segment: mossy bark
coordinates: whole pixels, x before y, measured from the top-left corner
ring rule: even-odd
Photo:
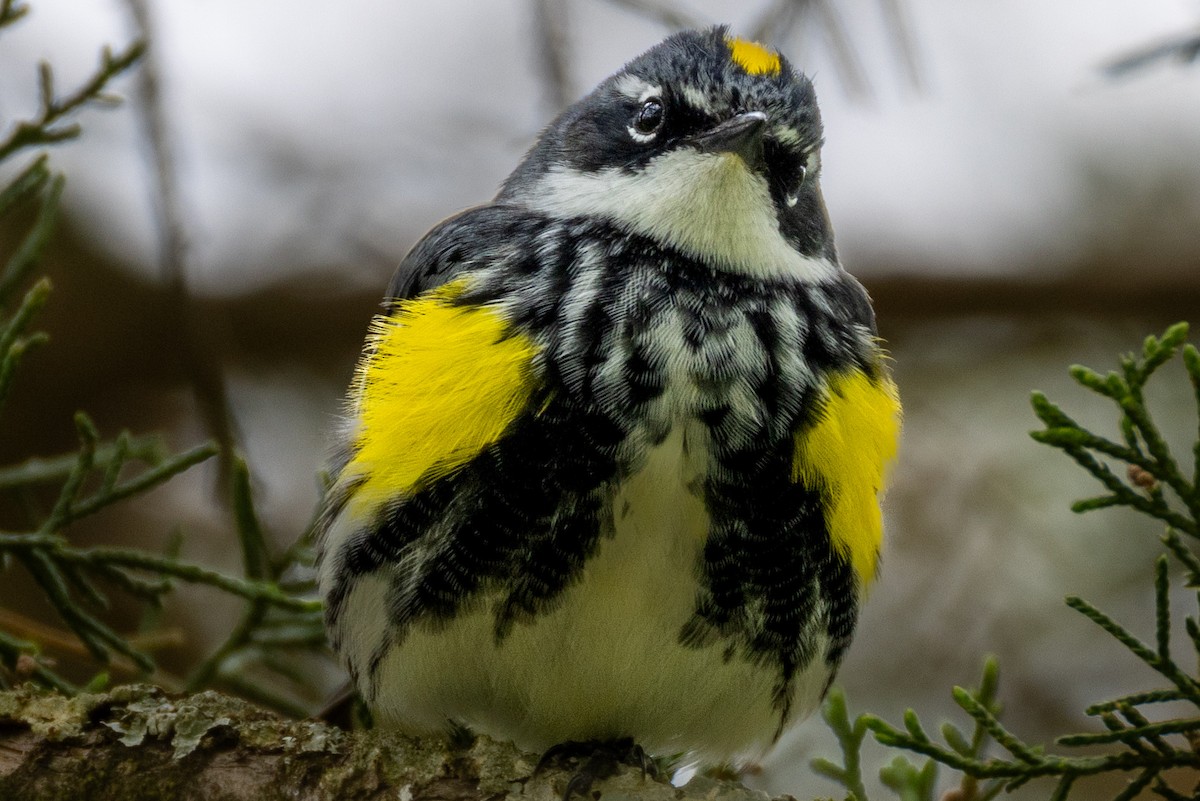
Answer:
[[[348,732],[314,721],[285,720],[241,700],[210,692],[173,699],[154,687],[136,685],[72,698],[30,687],[0,693],[0,799],[16,801],[276,801],[356,801],[360,799],[396,799],[400,801],[559,801],[570,775],[554,767],[534,774],[537,756],[481,736],[469,747],[457,750],[441,740],[411,738],[382,731]],[[636,798],[651,801],[769,801],[766,795],[733,783],[698,777],[682,789],[644,776],[634,768],[622,768],[617,775],[595,786],[592,796],[617,801]]]

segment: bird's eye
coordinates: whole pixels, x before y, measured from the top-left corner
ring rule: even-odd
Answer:
[[[662,100],[656,97],[652,97],[645,100],[635,115],[631,124],[627,129],[634,140],[640,142],[648,142],[652,140],[657,132],[662,127],[665,116],[665,108]]]

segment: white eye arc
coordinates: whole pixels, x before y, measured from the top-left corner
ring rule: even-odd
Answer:
[[[800,190],[804,184],[809,170],[806,166],[801,166],[798,179],[796,183],[794,191],[785,196],[785,203],[789,208],[793,207],[798,203]]]
[[[639,132],[631,125],[627,127],[627,131],[632,139],[637,142],[644,144],[653,141],[656,137],[656,132],[645,134]]]

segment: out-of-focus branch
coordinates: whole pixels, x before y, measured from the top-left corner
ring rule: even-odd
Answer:
[[[674,30],[689,28],[700,28],[712,24],[673,3],[662,0],[606,0],[609,4],[620,7],[655,21],[668,28]]]
[[[832,0],[770,0],[744,29],[745,34],[756,40],[778,44],[784,41],[802,24],[814,25],[823,31],[839,76],[848,94],[858,97],[870,96],[870,82],[840,10]],[[884,24],[892,39],[907,78],[915,88],[921,85],[915,39],[901,0],[879,0]],[[605,0],[611,5],[623,8],[673,30],[706,27],[722,20],[704,19],[667,0]],[[540,6],[550,0],[538,0]]]
[[[838,10],[827,0],[777,0],[766,7],[749,29],[752,38],[779,46],[800,27],[817,27],[823,31],[845,92],[852,97],[862,98],[870,95],[870,86],[864,69],[852,43]]]
[[[539,72],[548,103],[555,112],[567,106],[573,98],[570,75],[568,5],[560,0],[534,0],[533,7]]]
[[[21,18],[28,13],[28,6],[19,3],[18,0],[3,0],[0,3],[0,27],[8,26]]]
[[[842,81],[846,93],[852,97],[866,98],[871,95],[871,87],[864,68],[850,37],[847,27],[838,8],[829,0],[811,0],[811,4],[825,31],[836,66],[836,70]]]
[[[1084,273],[1035,282],[1026,277],[998,278],[978,278],[949,275],[935,276],[902,273],[863,278],[863,282],[872,296],[881,320],[908,321],[985,316],[1014,317],[1092,315],[1107,317],[1180,319],[1193,316],[1200,305],[1200,286],[1185,272],[1180,271],[1178,280],[1158,283],[1143,281],[1102,282]]]
[[[891,33],[895,48],[912,87],[920,91],[924,84],[915,34],[908,16],[903,0],[880,0],[881,9],[884,15],[885,23]]]
[[[188,242],[167,119],[162,100],[159,64],[153,38],[153,23],[146,0],[126,0],[140,37],[146,43],[145,58],[139,72],[139,101],[136,105],[150,150],[153,164],[155,201],[152,205],[158,214],[159,271],[176,314],[168,318],[175,326],[173,337],[184,372],[188,377],[209,434],[220,448],[220,486],[224,485],[231,472],[233,455],[237,441],[236,426],[229,406],[224,377],[208,335],[197,312],[188,288],[187,263]]]
[[[1101,65],[1100,69],[1108,78],[1121,78],[1153,65],[1172,60],[1182,64],[1191,64],[1200,60],[1200,30],[1198,30],[1139,47],[1114,58]]]
[[[759,41],[779,41],[790,34],[807,12],[811,11],[813,0],[774,0],[760,13],[757,20],[750,25],[748,31],[752,39]]]

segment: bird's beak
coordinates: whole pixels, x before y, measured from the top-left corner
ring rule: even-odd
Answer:
[[[691,143],[702,152],[715,153],[730,153],[738,155],[752,170],[761,171],[765,166],[763,151],[763,135],[766,128],[767,115],[759,110],[742,113],[693,138]]]

